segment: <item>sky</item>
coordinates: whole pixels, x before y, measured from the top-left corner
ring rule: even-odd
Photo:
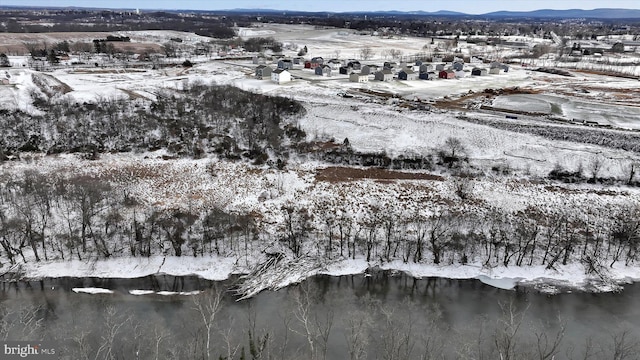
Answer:
[[[315,11],[330,11],[335,12],[368,10],[375,11],[393,10],[410,11],[435,11],[442,10],[457,11],[472,14],[480,14],[499,10],[524,11],[543,9],[574,9],[617,8],[640,9],[640,0],[499,0],[404,0],[400,1],[384,0],[247,0],[97,0],[0,0],[0,5],[41,6],[64,6],[137,9],[166,9],[219,10],[240,8]]]

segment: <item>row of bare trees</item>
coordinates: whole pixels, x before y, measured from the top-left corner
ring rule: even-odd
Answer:
[[[214,207],[207,209],[168,209],[145,205],[126,191],[114,188],[107,179],[89,176],[64,177],[28,170],[16,178],[5,178],[0,184],[0,258],[12,264],[29,261],[29,253],[36,261],[54,259],[63,260],[118,256],[148,256],[161,254],[198,256],[213,255],[236,257],[248,257],[277,240],[283,251],[297,257],[309,256],[318,259],[328,259],[364,257],[367,261],[388,262],[395,260],[417,263],[452,264],[479,263],[487,267],[502,266],[544,265],[549,268],[577,261],[586,263],[592,271],[621,262],[629,266],[637,261],[640,244],[640,207],[632,202],[601,212],[594,207],[572,208],[566,205],[550,211],[532,207],[520,212],[510,212],[493,208],[469,210],[460,207],[434,204],[426,208],[407,210],[400,204],[385,204],[371,203],[356,207],[347,204],[340,198],[320,198],[309,204],[284,203],[279,220],[259,218],[251,214],[229,213]],[[262,230],[267,222],[277,231],[270,234]]]

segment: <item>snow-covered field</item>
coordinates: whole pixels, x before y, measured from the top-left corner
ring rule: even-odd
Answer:
[[[497,97],[494,106],[552,113],[557,105],[566,117],[600,121],[626,128],[640,129],[640,113],[637,108],[600,105],[560,96],[586,84],[606,92],[602,84],[608,77],[591,75],[568,78],[533,72],[515,65],[507,74],[451,80],[374,82],[355,84],[343,79],[320,81],[296,80],[281,86],[252,78],[254,66],[248,61],[220,61],[200,59],[192,69],[104,69],[100,71],[60,69],[47,73],[50,78],[69,87],[69,92],[59,95],[80,103],[106,99],[142,97],[155,101],[159,88],[177,89],[191,82],[230,84],[250,91],[293,98],[302,102],[307,112],[298,125],[308,133],[309,140],[335,138],[339,143],[346,137],[355,150],[381,152],[396,156],[403,154],[427,155],[442,147],[446,138],[456,137],[465,145],[472,166],[487,170],[493,164],[503,164],[515,171],[508,177],[484,176],[473,181],[475,199],[500,209],[517,212],[531,206],[550,209],[557,205],[592,209],[614,207],[629,201],[640,203],[640,192],[635,188],[599,185],[560,185],[564,191],[530,179],[543,177],[558,164],[572,170],[592,162],[596,155],[606,160],[601,171],[609,176],[624,177],[628,165],[638,159],[637,154],[598,146],[548,140],[537,136],[510,132],[459,120],[454,112],[410,110],[397,106],[398,99],[382,99],[356,92],[360,89],[387,92],[403,99],[428,101],[455,97],[489,88],[524,87],[550,92],[546,95],[517,95]],[[376,181],[366,180],[333,183],[316,180],[317,172],[327,164],[292,160],[284,171],[208,159],[161,160],[161,153],[106,155],[95,161],[83,160],[74,155],[44,156],[35,153],[32,160],[0,163],[2,174],[19,176],[24,170],[35,169],[47,173],[89,174],[112,179],[113,186],[126,188],[147,205],[168,208],[217,206],[227,211],[254,212],[269,220],[260,225],[270,235],[280,230],[274,225],[282,220],[282,206],[289,203],[314,205],[324,199],[338,199],[355,214],[363,207],[375,203],[390,211],[402,207],[404,211],[421,210],[425,202],[437,198],[460,207],[466,207],[455,195],[451,178],[444,173],[445,181],[413,180]],[[27,277],[87,276],[106,277],[136,277],[159,273],[175,275],[197,275],[214,280],[226,279],[231,274],[247,272],[261,258],[187,257],[156,256],[149,258],[117,258],[102,260],[29,263],[22,266]],[[499,287],[508,288],[518,281],[535,283],[541,279],[553,279],[567,285],[581,287],[590,280],[582,264],[558,266],[556,270],[548,270],[543,266],[486,268],[477,262],[464,265],[407,264],[397,261],[383,263],[357,258],[353,260],[341,259],[314,268],[302,277],[319,273],[337,275],[360,273],[373,266],[403,271],[417,277],[438,276],[453,278],[476,278]],[[424,51],[425,39],[406,38],[386,39],[339,30],[318,30],[304,26],[270,25],[264,28],[240,29],[242,36],[272,36],[281,41],[309,47],[309,56],[334,57],[338,52],[341,58],[358,57],[360,47],[371,46],[377,53],[371,63],[385,61],[381,51],[390,48],[400,49],[408,54]],[[31,94],[48,92],[37,78],[43,74],[24,68],[8,69],[9,85],[0,85],[0,108],[36,113]],[[615,281],[640,280],[640,267],[615,265],[608,275]],[[633,80],[617,79],[611,86],[621,89],[632,88]],[[136,179],[132,169],[141,169],[153,175]],[[349,90],[356,96],[347,99],[335,95]],[[101,289],[78,289],[85,292],[97,292]],[[482,113],[470,113],[474,116],[495,116]],[[212,169],[219,175],[212,177],[207,169]],[[299,281],[301,277],[292,277],[291,282]]]

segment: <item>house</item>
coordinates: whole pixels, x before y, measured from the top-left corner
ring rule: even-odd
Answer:
[[[291,74],[288,70],[284,69],[275,69],[271,74],[271,80],[276,83],[280,84],[292,81]]]
[[[415,62],[415,66],[418,66],[419,67],[423,65],[423,61],[419,60],[416,60]]]
[[[342,66],[342,62],[340,60],[336,59],[332,59],[328,61],[328,66],[330,66],[332,70],[338,71]]]
[[[313,57],[311,60],[312,63],[315,63],[319,65],[323,65],[324,63],[324,59],[321,57]]]
[[[316,62],[309,61],[305,61],[304,66],[305,69],[314,69],[321,65],[320,64]]]
[[[252,59],[252,63],[255,64],[265,64],[266,62],[266,60],[264,56],[254,56]]]
[[[506,73],[509,72],[509,66],[505,64],[502,64],[500,68]]]
[[[498,62],[491,62],[490,64],[490,68],[500,68],[502,67],[502,63]]]
[[[455,77],[455,72],[452,70],[443,70],[439,72],[439,78],[444,79],[454,79]]]
[[[499,74],[501,69],[497,67],[493,68],[490,68],[489,73],[490,74]]]
[[[433,71],[434,69],[433,65],[422,63],[424,64],[420,65],[419,70],[420,73],[425,72],[425,73]]]
[[[295,65],[299,65],[304,64],[304,58],[302,57],[295,57],[293,60],[293,64]]]
[[[267,79],[271,77],[272,71],[271,67],[264,65],[259,65],[256,69],[255,73],[255,77],[258,79],[262,80],[263,79]]]
[[[435,72],[421,72],[419,75],[419,79],[426,80],[432,80],[436,78],[437,77]]]
[[[293,61],[290,59],[282,59],[278,61],[277,65],[278,69],[286,70],[293,69]]]
[[[463,78],[467,76],[466,72],[462,70],[454,70],[455,76],[457,78]]]
[[[353,72],[349,77],[349,81],[351,82],[364,83],[369,81],[369,75],[367,74],[365,74]]]
[[[353,69],[354,70],[361,70],[362,65],[361,64],[359,61],[355,60],[353,61],[349,61],[347,65],[347,67],[349,67]]]
[[[393,62],[384,62],[383,67],[383,68],[390,69],[397,67],[397,63]]]
[[[405,69],[407,70],[403,70],[398,73],[398,78],[399,80],[403,80],[410,81],[415,80],[418,78],[418,74],[416,74],[413,70],[409,69]]]
[[[474,64],[479,64],[483,63],[483,58],[479,56],[472,56],[470,60],[471,63]]]
[[[443,62],[443,58],[441,57],[432,57],[432,62],[435,63],[439,63]]]
[[[445,64],[438,64],[435,66],[435,70],[438,71],[444,71],[445,69]]]
[[[361,73],[368,74],[374,74],[377,70],[378,72],[378,66],[376,65],[363,65],[361,69]]]
[[[488,75],[488,73],[487,69],[483,68],[477,68],[477,67],[472,69],[471,75],[476,76],[484,76]]]
[[[342,74],[347,75],[352,73],[353,72],[353,68],[343,66],[339,68],[339,73]]]
[[[315,68],[315,74],[321,76],[330,77],[331,75],[332,69],[331,67],[327,65],[322,65],[324,66],[319,66]]]
[[[463,62],[455,61],[457,62],[453,62],[452,67],[455,71],[462,71],[464,67],[464,63]]]
[[[393,72],[390,69],[386,68],[382,70],[377,72],[376,71],[374,78],[379,81],[392,81],[394,76]]]

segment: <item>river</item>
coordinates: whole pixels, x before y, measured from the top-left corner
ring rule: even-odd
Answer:
[[[206,358],[207,318],[215,313],[210,329],[209,355],[213,359],[235,352],[235,359],[239,359],[244,345],[245,358],[250,359],[249,330],[257,352],[264,338],[263,356],[269,355],[271,359],[312,359],[311,342],[315,358],[344,359],[360,354],[362,359],[478,358],[493,359],[508,353],[520,359],[538,358],[538,352],[551,349],[556,338],[560,339],[554,353],[555,359],[584,359],[589,353],[595,359],[614,358],[616,352],[629,355],[615,359],[637,359],[640,348],[640,284],[626,285],[623,292],[594,294],[581,292],[546,295],[531,289],[501,290],[474,280],[450,280],[441,278],[415,279],[401,273],[378,271],[371,274],[335,277],[317,276],[279,291],[265,291],[251,299],[237,302],[232,292],[226,291],[237,279],[220,282],[212,282],[193,277],[175,277],[159,275],[135,279],[64,278],[0,283],[1,335],[8,340],[47,340],[55,343],[62,358],[102,358],[133,359]],[[75,293],[80,288],[112,289],[110,294]],[[211,299],[218,293],[223,293],[219,308]],[[148,295],[131,295],[130,290],[150,290]],[[160,291],[172,292],[159,295]]]

